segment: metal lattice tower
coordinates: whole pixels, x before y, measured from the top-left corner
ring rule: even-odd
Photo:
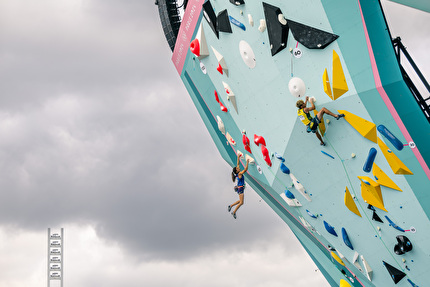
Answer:
[[[64,255],[63,251],[64,243],[64,230],[62,227],[60,233],[51,233],[51,228],[48,228],[48,249],[47,247],[48,252],[47,257],[48,255],[47,266],[47,286],[50,287],[52,282],[59,282],[61,287],[63,287],[63,280],[64,264],[63,257]],[[58,284],[54,285],[58,287]]]

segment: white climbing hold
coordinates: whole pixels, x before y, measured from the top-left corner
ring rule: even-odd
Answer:
[[[260,32],[264,32],[266,28],[266,23],[265,19],[260,19],[260,27],[259,25],[258,29]]]
[[[212,49],[218,62],[218,63],[221,67],[224,73],[228,76],[228,68],[226,64],[225,59],[216,49],[211,46]]]
[[[226,136],[226,137],[228,141],[231,145],[236,146],[236,143],[229,133],[227,131]]]
[[[255,164],[255,162],[254,158],[250,157],[252,156],[246,155],[245,156],[245,160],[247,160],[248,161],[249,159],[249,164]]]
[[[239,158],[243,158],[243,153],[239,150],[237,150],[237,155]]]
[[[251,27],[253,27],[254,26],[254,22],[251,14],[248,14],[248,20]]]
[[[225,127],[223,123],[223,122],[219,116],[217,116],[218,129],[220,130],[223,135],[225,135]]]
[[[289,88],[290,93],[294,96],[298,98],[303,97],[306,91],[306,87],[304,81],[301,79],[297,77],[293,77],[289,82],[288,86]]]
[[[355,158],[356,156],[356,154],[355,153],[351,153],[351,158]]]
[[[287,23],[287,22],[282,13],[278,14],[278,20],[282,25],[286,25]]]
[[[243,61],[249,68],[253,68],[256,66],[256,62],[255,55],[252,48],[246,41],[242,40],[239,43],[239,51]]]

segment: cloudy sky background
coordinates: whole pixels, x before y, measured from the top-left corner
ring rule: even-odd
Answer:
[[[171,62],[171,52],[165,40],[154,1],[143,0],[40,0],[36,1],[0,0],[0,287],[29,286],[46,286],[47,228],[65,228],[65,286],[316,286],[327,286],[326,281],[281,219],[250,189],[245,194],[246,205],[239,211],[237,221],[227,213],[226,206],[236,200],[229,174],[231,169],[220,156]],[[425,75],[429,78],[430,14],[383,1],[393,37],[400,36]]]

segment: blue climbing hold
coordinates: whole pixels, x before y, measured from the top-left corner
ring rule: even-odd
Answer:
[[[351,243],[347,233],[345,229],[346,228],[342,228],[342,237],[345,244],[352,250],[354,250],[354,249]]]
[[[286,174],[290,174],[290,171],[288,167],[282,162],[280,166],[281,171]]]
[[[277,158],[283,162],[285,162],[285,159],[279,154],[275,152],[275,157]]]
[[[243,23],[242,23],[231,16],[229,16],[230,22],[243,30],[246,31],[246,28]]]
[[[335,159],[333,156],[323,151],[321,151],[322,153],[332,158],[333,159]]]
[[[363,167],[363,171],[367,172],[368,174],[371,170],[377,153],[377,151],[376,149],[372,147],[369,151],[369,153],[365,163]]]
[[[414,287],[419,287],[419,286],[415,284],[409,279],[406,280]]]
[[[291,199],[295,199],[295,197],[293,193],[292,193],[287,189],[286,191],[285,189],[285,194],[287,198]]]
[[[396,229],[402,232],[405,232],[405,230],[400,227],[393,222],[390,218],[387,217],[389,216],[385,216],[385,217],[388,221],[390,226],[391,226]]]
[[[401,151],[403,148],[404,147],[400,140],[395,136],[383,125],[379,125],[377,128],[378,131],[386,138],[390,141],[397,150]]]
[[[337,237],[338,236],[334,229],[334,227],[329,224],[325,221],[324,220],[324,225],[327,231],[328,232],[333,235]]]
[[[310,217],[317,219],[316,218],[318,217],[312,213],[308,210],[306,208],[306,211]]]

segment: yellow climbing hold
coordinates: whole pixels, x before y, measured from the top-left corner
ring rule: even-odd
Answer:
[[[333,50],[333,99],[335,100],[341,96],[348,91],[348,87],[342,67],[340,59],[337,53]]]
[[[339,287],[351,287],[351,286],[346,280],[342,279],[341,278],[339,285]]]
[[[338,110],[338,112],[345,115],[345,120],[364,137],[376,143],[377,143],[377,139],[376,126],[375,124],[364,119],[356,115],[344,110]]]
[[[374,162],[372,170],[373,175],[375,178],[377,183],[384,186],[400,191],[402,191],[394,182],[394,181],[389,178],[382,169],[380,169]]]
[[[380,185],[367,176],[358,176],[361,182],[361,194],[364,201],[369,204],[382,210],[387,211],[384,206],[383,199],[380,187]]]
[[[344,263],[341,259],[335,252],[331,251],[331,255],[333,258],[334,259],[339,263],[344,266],[346,265]]]
[[[390,166],[392,170],[395,174],[407,174],[411,175],[413,174],[406,166],[385,144],[379,137],[377,142],[381,150]]]
[[[351,195],[347,187],[345,187],[345,191],[344,200],[345,206],[352,212],[356,214],[361,217],[362,217]]]
[[[327,69],[326,68],[323,74],[323,82],[324,92],[333,100],[331,87],[327,71]]]
[[[324,121],[322,120],[318,126],[322,136],[324,136],[326,130]],[[314,117],[317,116],[318,111],[315,109],[314,111],[313,109]]]

